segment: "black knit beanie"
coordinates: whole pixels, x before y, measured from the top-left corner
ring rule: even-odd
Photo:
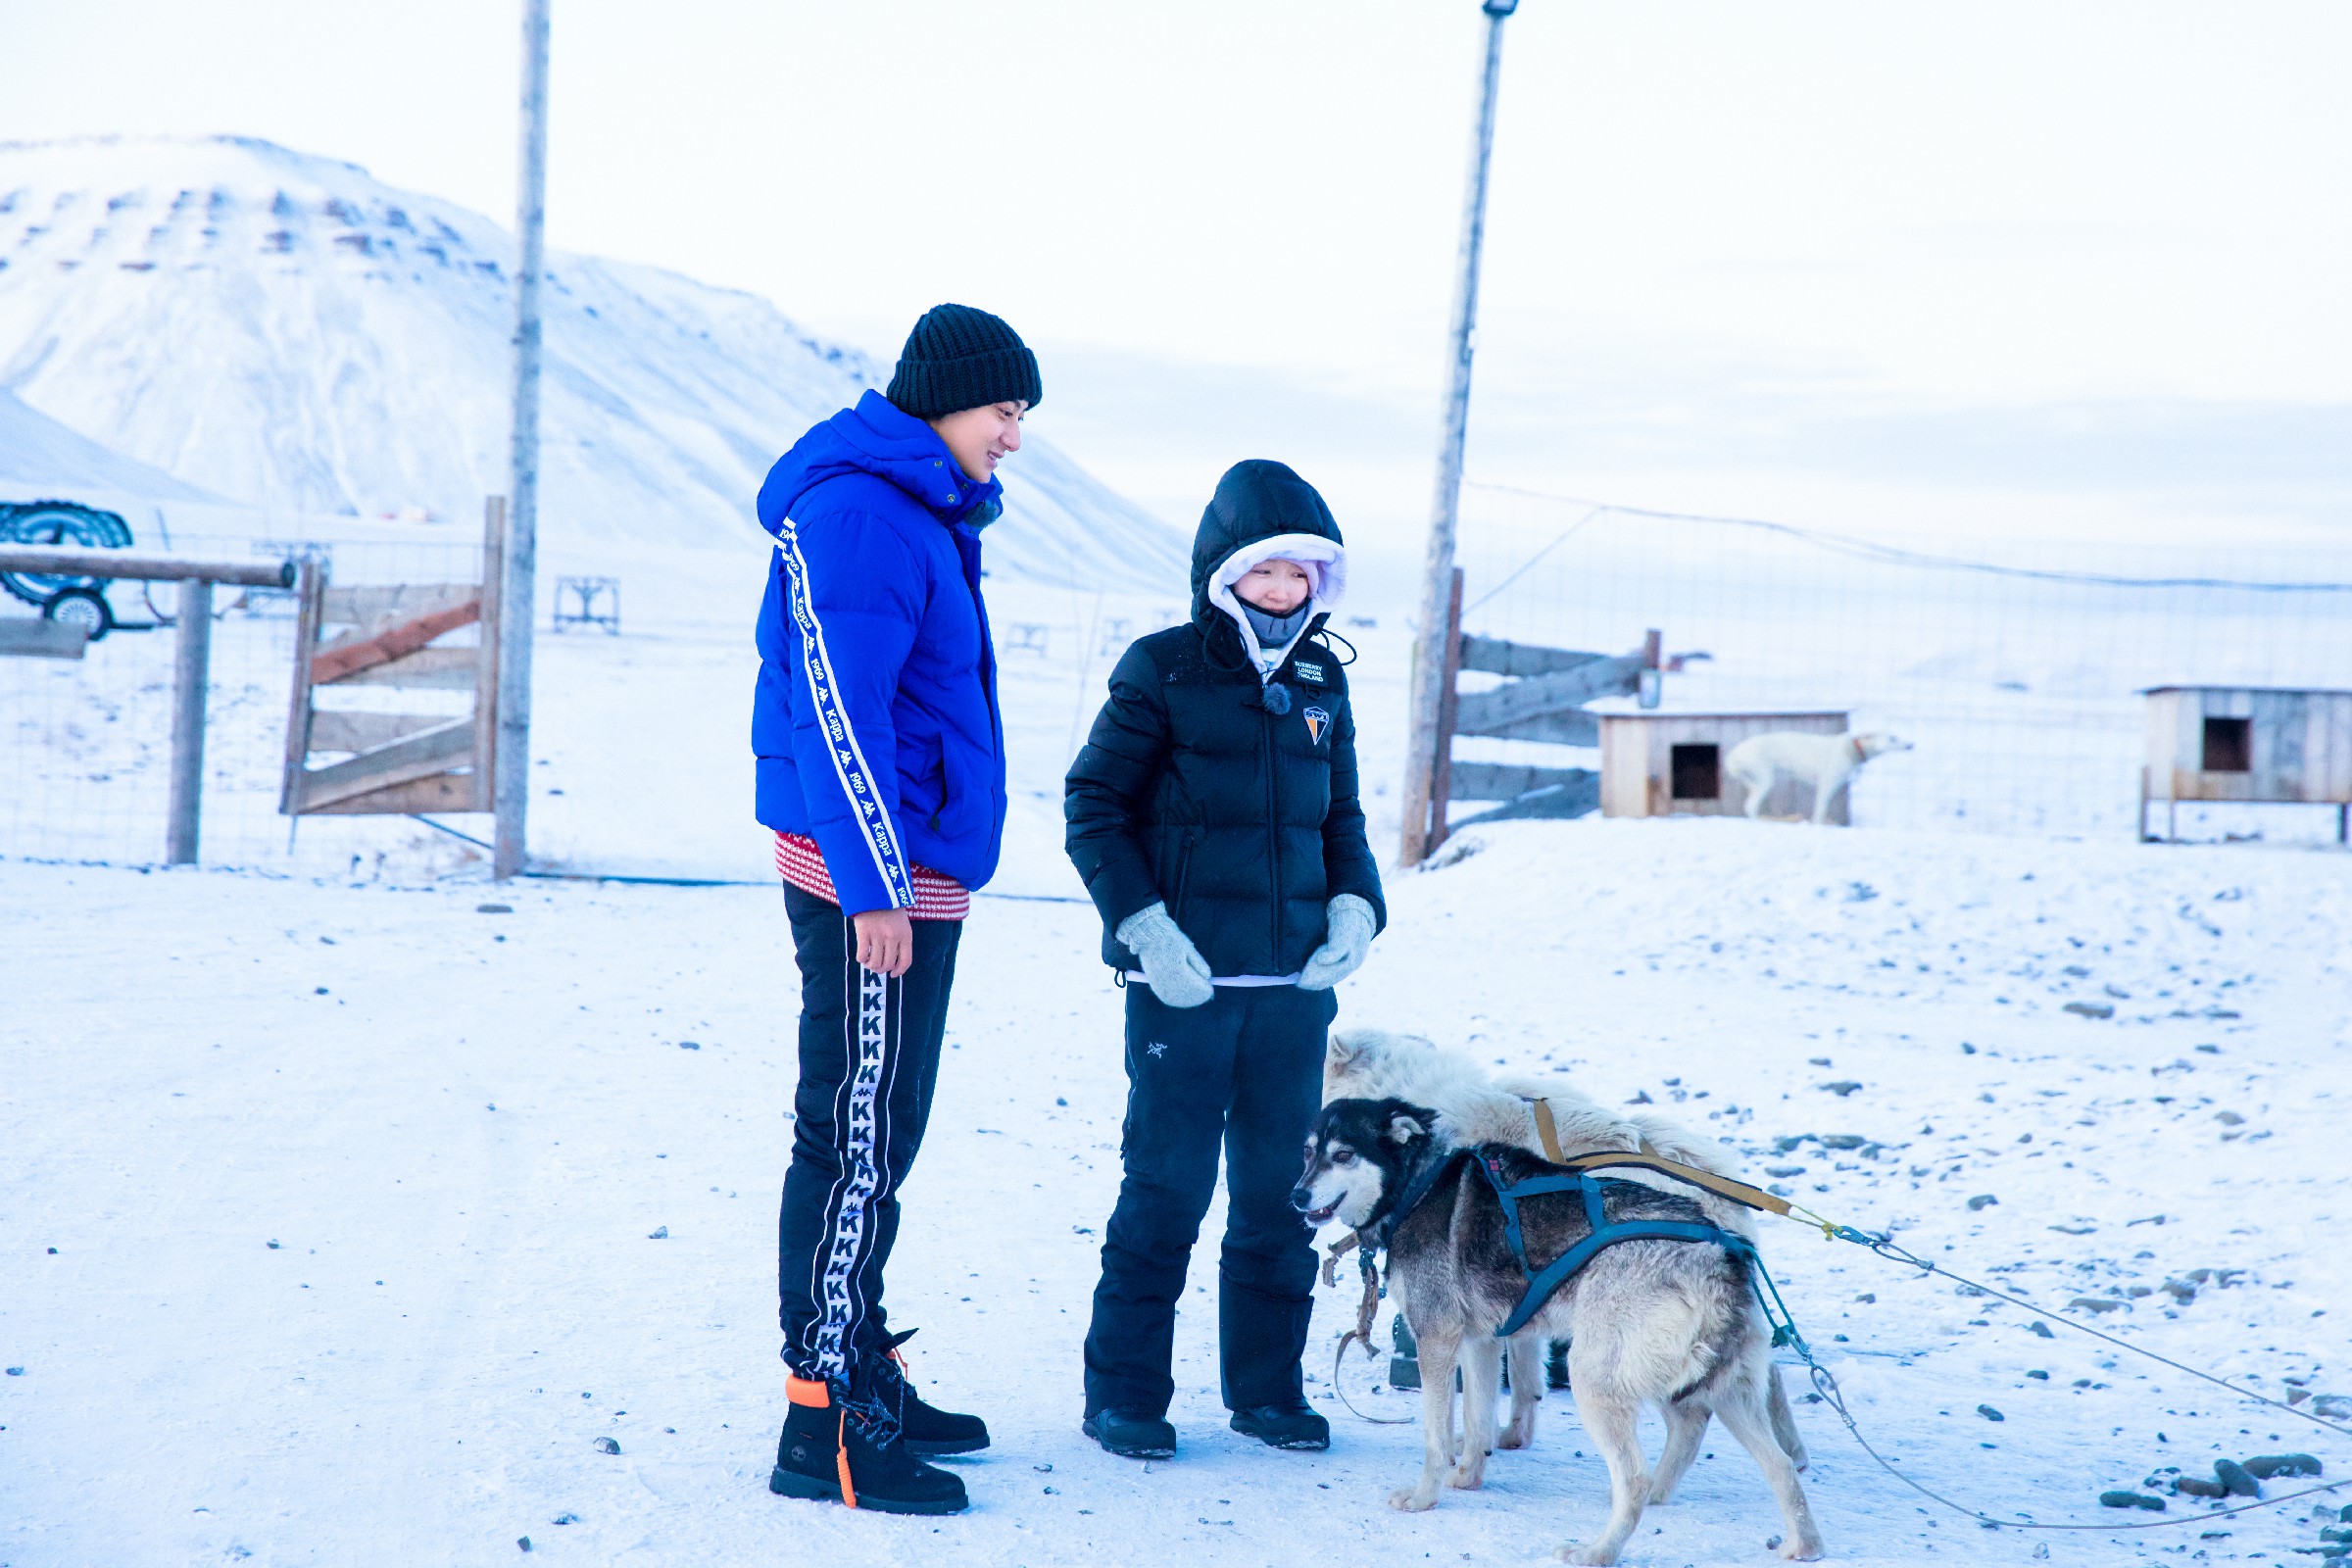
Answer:
[[[1009,325],[997,316],[968,306],[942,303],[925,313],[908,335],[885,394],[891,403],[910,416],[931,420],[967,409],[1017,399],[1034,408],[1042,401],[1042,382],[1035,357]]]

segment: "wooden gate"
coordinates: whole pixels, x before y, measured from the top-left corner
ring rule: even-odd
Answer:
[[[493,497],[486,509],[481,583],[335,587],[318,561],[300,565],[298,634],[280,808],[282,814],[401,814],[493,811],[498,643],[506,515],[504,498]],[[470,692],[471,710],[463,715],[317,706],[317,692],[328,686]],[[471,628],[477,628],[467,641],[446,641]]]
[[[1462,633],[1463,573],[1456,567],[1451,585],[1446,667],[1432,773],[1431,815],[1423,842],[1425,856],[1441,846],[1448,834],[1447,814],[1452,800],[1501,803],[1473,820],[1520,817],[1575,817],[1591,813],[1599,804],[1599,774],[1593,769],[1453,760],[1454,736],[1487,736],[1589,748],[1599,746],[1599,717],[1585,706],[1601,698],[1634,696],[1646,708],[1656,704],[1663,661],[1661,632],[1648,630],[1642,648],[1620,656],[1528,645]],[[1505,684],[1468,695],[1456,691],[1463,670],[1505,677]]]

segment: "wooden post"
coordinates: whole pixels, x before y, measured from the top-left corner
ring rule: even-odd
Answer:
[[[298,816],[304,806],[301,793],[311,737],[313,664],[318,634],[325,570],[322,563],[307,559],[299,564],[297,581],[298,612],[280,808],[281,815]]]
[[[1447,821],[1451,792],[1451,742],[1457,720],[1457,689],[1462,645],[1461,622],[1465,574],[1458,566],[1452,569],[1442,692],[1432,771],[1428,826],[1423,855],[1434,853],[1448,837]]]
[[[1420,605],[1420,620],[1409,679],[1407,750],[1399,860],[1407,868],[1419,863],[1430,850],[1431,808],[1440,741],[1439,710],[1446,698],[1445,671],[1453,658],[1446,642],[1446,605],[1450,591],[1470,388],[1478,289],[1504,22],[1518,0],[1482,0],[1489,24],[1482,68],[1480,111],[1473,142],[1452,315],[1449,374]]]
[[[199,854],[204,733],[209,681],[212,583],[203,577],[181,580],[177,612],[172,748],[168,829],[168,863],[195,864]]]
[[[481,574],[480,649],[474,699],[473,809],[486,812],[494,811],[498,732],[498,682],[502,591],[504,586],[507,505],[504,495],[486,498]]]

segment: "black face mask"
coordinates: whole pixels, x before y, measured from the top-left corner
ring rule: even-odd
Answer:
[[[1287,646],[1299,632],[1311,611],[1311,599],[1287,615],[1277,616],[1254,607],[1237,596],[1236,600],[1255,633],[1261,648],[1269,653]]]

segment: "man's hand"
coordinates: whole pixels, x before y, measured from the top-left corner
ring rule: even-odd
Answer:
[[[867,970],[895,978],[904,974],[910,965],[912,953],[911,921],[906,909],[888,908],[860,912],[854,917],[858,938],[857,959]]]

